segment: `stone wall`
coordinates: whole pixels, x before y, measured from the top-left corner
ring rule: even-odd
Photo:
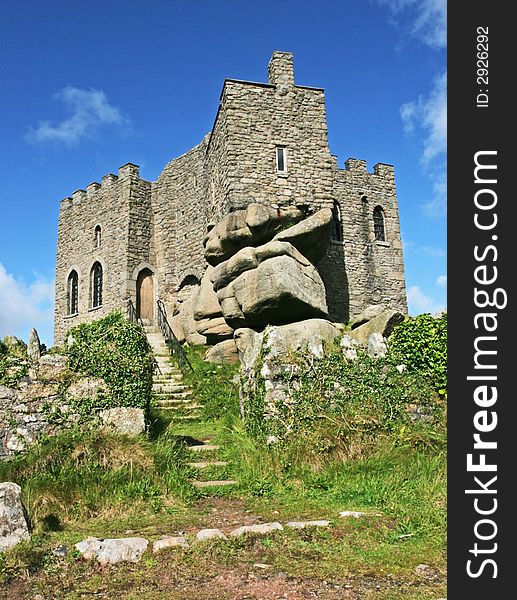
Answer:
[[[402,247],[393,166],[376,163],[373,173],[368,173],[364,160],[347,159],[344,170],[334,167],[334,195],[340,210],[343,234],[343,242],[333,241],[327,256],[320,265],[320,272],[327,286],[328,295],[340,320],[347,320],[357,315],[369,304],[383,304],[407,313]],[[376,206],[381,207],[384,215],[385,241],[375,240],[373,212]],[[344,275],[347,286],[340,285],[339,281]],[[343,311],[348,304],[348,315]]]
[[[127,203],[128,209],[127,266],[126,278],[127,286],[126,296],[132,299],[136,307],[136,286],[138,274],[143,268],[149,268],[154,274],[156,270],[156,254],[153,212],[150,200],[151,192],[151,183],[139,178],[139,168],[135,165],[130,164],[119,171],[119,179],[124,199]]]
[[[320,89],[295,86],[292,68],[292,55],[285,53],[274,53],[271,63],[276,67],[270,69],[270,80],[268,84],[260,84],[230,80],[225,81],[222,100],[226,117],[227,176],[229,180],[229,210],[245,208],[251,202],[284,205],[305,205],[313,210],[332,206],[332,162],[328,145],[324,97],[324,92]],[[278,172],[276,161],[276,147],[286,148],[287,168],[285,173]]]
[[[30,365],[30,376],[22,378],[15,387],[0,386],[0,459],[14,455],[25,450],[43,435],[52,435],[76,423],[80,417],[71,408],[73,402],[85,398],[94,398],[99,394],[105,393],[106,387],[103,380],[79,376],[69,371],[66,366],[66,357],[57,355],[44,355],[36,362],[19,360]]]
[[[203,255],[202,241],[207,229],[207,214],[205,202],[206,180],[204,166],[206,151],[206,139],[201,144],[168,164],[152,188],[152,205],[155,227],[155,241],[157,253],[157,288],[159,297],[165,302],[168,314],[172,315],[176,308],[177,294],[185,278],[193,275],[200,281],[206,265]]]
[[[101,185],[95,182],[89,185],[86,190],[79,190],[61,202],[58,226],[58,243],[56,268],[55,321],[54,344],[62,344],[67,330],[72,326],[98,318],[115,309],[126,310],[131,291],[135,290],[136,277],[134,269],[138,263],[152,260],[150,197],[150,183],[140,179],[136,165],[128,164],[119,169],[119,175],[109,174],[102,178]],[[102,306],[92,308],[91,287],[91,270],[95,262],[100,262],[103,269]],[[73,269],[78,273],[78,310],[76,314],[68,315],[67,289],[68,277]],[[96,226],[101,227],[101,244],[97,247],[95,233]]]

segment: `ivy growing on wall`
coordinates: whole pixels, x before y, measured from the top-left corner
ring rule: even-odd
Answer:
[[[97,400],[98,406],[91,406],[90,409],[117,407],[121,406],[141,408],[147,411],[151,398],[154,357],[144,331],[140,326],[126,320],[120,312],[112,312],[103,318],[71,328],[68,333],[65,350],[68,356],[68,367],[77,374],[104,379],[108,390],[107,394]]]
[[[15,387],[19,381],[23,379],[27,374],[28,370],[26,350],[25,344],[15,338],[11,337],[11,340],[16,340],[17,344],[14,347],[9,344],[9,336],[3,340],[0,340],[0,384],[9,387]]]
[[[437,391],[442,395],[446,395],[447,383],[447,312],[436,318],[426,313],[413,318],[409,317],[396,327],[389,340],[390,352],[398,356],[399,360],[404,363],[410,372],[418,372],[427,376],[431,379]]]

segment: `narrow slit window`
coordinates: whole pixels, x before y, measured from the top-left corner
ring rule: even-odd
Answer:
[[[99,248],[101,247],[102,239],[102,233],[100,225],[95,226],[94,239],[94,246],[95,248]]]
[[[91,304],[92,308],[100,307],[102,305],[103,287],[103,270],[101,265],[98,261],[92,266],[91,277]]]
[[[68,278],[67,287],[67,315],[73,315],[78,313],[78,275],[75,270],[70,273]]]
[[[276,150],[277,172],[282,173],[287,173],[287,164],[286,147],[277,147]]]
[[[337,202],[335,201],[333,206],[332,213],[331,240],[336,241],[343,241],[343,234],[341,214],[340,208]]]
[[[382,209],[379,205],[374,210],[373,216],[374,222],[374,232],[376,241],[385,241],[385,230],[384,217]]]

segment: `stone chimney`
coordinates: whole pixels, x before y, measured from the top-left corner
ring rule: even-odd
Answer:
[[[294,79],[293,56],[291,52],[274,51],[268,65],[268,80],[269,84],[274,85],[279,89],[285,89],[286,91],[290,88],[294,86]]]

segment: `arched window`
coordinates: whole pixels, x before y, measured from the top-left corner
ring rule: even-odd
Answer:
[[[101,246],[102,240],[102,236],[101,227],[102,226],[98,225],[95,227],[94,234],[94,247],[96,248],[100,248]]]
[[[332,211],[331,237],[332,240],[337,241],[343,241],[343,232],[340,207],[335,200]]]
[[[374,208],[373,216],[374,222],[374,228],[375,240],[380,241],[385,241],[385,231],[383,209],[379,206]]]
[[[68,275],[67,288],[67,315],[73,315],[78,313],[78,273],[74,270]]]
[[[92,268],[91,273],[91,307],[94,308],[98,307],[102,305],[103,285],[103,270],[101,265],[99,262],[95,262]]]

